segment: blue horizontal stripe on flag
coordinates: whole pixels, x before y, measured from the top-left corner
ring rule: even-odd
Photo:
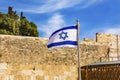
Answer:
[[[50,35],[49,39],[56,33],[63,30],[72,29],[77,29],[77,26],[68,26],[70,27],[65,27],[55,31],[56,32],[53,32],[51,36]]]
[[[65,41],[61,42],[58,42],[47,45],[48,48],[55,47],[55,46],[68,45],[73,45],[77,46],[77,41]]]

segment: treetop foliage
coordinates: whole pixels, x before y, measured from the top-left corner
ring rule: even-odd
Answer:
[[[15,35],[25,36],[29,36],[38,37],[39,36],[38,33],[39,35],[36,24],[32,22],[29,22],[25,16],[23,16],[23,12],[22,11],[20,16],[19,17],[16,13],[16,11],[14,11],[13,12],[12,7],[8,7],[8,13],[6,14],[0,13],[0,34]]]

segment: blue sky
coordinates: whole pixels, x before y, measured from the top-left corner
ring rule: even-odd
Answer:
[[[13,8],[13,10],[17,11],[17,13],[19,16],[21,11],[22,11],[28,20],[34,22],[38,27],[39,33],[39,37],[48,38],[51,34],[51,33],[60,28],[71,25],[75,25],[76,24],[76,20],[79,19],[80,21],[80,39],[87,38],[95,38],[95,34],[98,32],[99,33],[103,33],[120,34],[120,0],[1,0],[0,3],[0,12],[7,13],[7,10],[8,6],[12,6]]]

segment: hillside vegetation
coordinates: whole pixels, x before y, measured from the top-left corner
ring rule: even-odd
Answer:
[[[27,20],[27,19],[24,15],[23,17],[23,13],[22,11],[19,17],[16,12],[17,11],[13,11],[12,8],[13,7],[8,7],[8,13],[7,14],[1,13],[0,14],[0,34],[15,35],[25,36],[29,36],[38,37],[39,35],[36,24]]]

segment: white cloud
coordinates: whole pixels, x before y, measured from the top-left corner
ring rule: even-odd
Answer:
[[[111,34],[120,34],[120,24],[119,27],[115,27],[109,28],[103,31],[104,33]]]
[[[71,0],[51,0],[48,2],[49,3],[42,6],[41,5],[41,9],[44,9],[42,11],[46,12],[51,11],[53,11],[65,8],[71,7],[79,3],[81,0],[80,1],[76,0],[75,1]],[[44,10],[45,9],[47,10]]]
[[[95,38],[95,34],[98,33],[111,34],[119,34],[120,36],[120,24],[116,24],[112,25],[108,25],[100,26],[95,26],[97,27],[91,30],[88,30],[84,32],[81,31],[80,34],[81,32],[80,37],[81,39],[86,38]]]
[[[55,11],[67,8],[73,7],[77,5],[80,7],[78,8],[86,8],[90,6],[91,5],[96,4],[94,3],[98,3],[104,0],[36,0],[32,1],[34,0],[27,1],[23,0],[17,1],[19,0],[10,1],[6,0],[8,1],[5,0],[3,1],[1,1],[0,5],[8,7],[6,6],[11,5],[12,5],[16,8],[15,9],[18,11],[28,12],[33,13],[46,13]],[[15,6],[14,5],[18,5],[16,6]],[[4,8],[0,8],[1,9],[2,9]],[[5,4],[7,5],[4,5]]]
[[[62,9],[71,7],[80,3],[82,0],[73,0],[75,1],[71,0],[46,0],[43,4],[39,6],[34,6],[30,8],[32,9],[22,10],[23,11],[36,13],[44,13],[51,12]]]
[[[92,32],[97,33],[98,32],[99,33],[112,34],[120,34],[120,24],[113,24],[115,25],[110,25],[98,26],[100,28],[97,28],[93,30],[92,31]]]
[[[46,24],[41,26],[42,27],[39,27],[43,29],[39,30],[45,34],[39,34],[42,35],[45,37],[48,37],[56,30],[62,27],[64,27],[65,23],[62,15],[57,13],[56,14],[52,14],[54,15],[48,20]]]
[[[48,0],[44,1],[43,3],[43,0],[40,4],[40,2],[36,5],[27,5],[29,6],[22,8],[24,9],[17,9],[24,12],[39,13],[44,13],[51,12],[63,9],[73,7],[77,5],[79,5],[80,8],[85,8],[90,7],[88,6],[95,4],[93,3],[97,3],[103,0]]]
[[[104,0],[84,0],[81,5],[81,8],[86,8],[94,4],[102,2]]]

